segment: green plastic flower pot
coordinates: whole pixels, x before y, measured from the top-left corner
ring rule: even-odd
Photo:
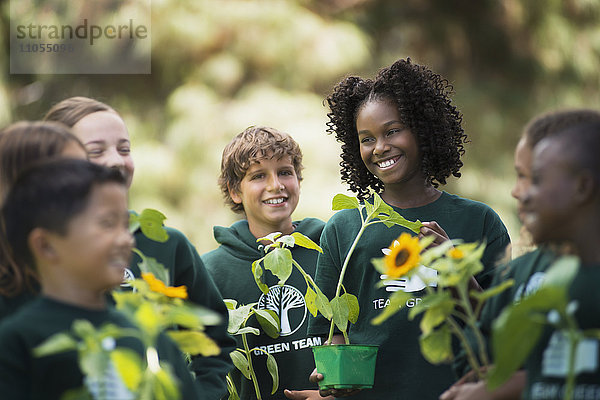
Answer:
[[[324,345],[312,347],[316,368],[319,373],[323,375],[323,380],[319,382],[320,389],[365,389],[373,387],[377,352],[379,347],[375,345],[336,344],[332,345]]]

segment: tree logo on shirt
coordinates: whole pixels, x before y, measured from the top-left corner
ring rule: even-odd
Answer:
[[[275,285],[269,288],[268,294],[263,294],[259,299],[257,308],[262,309],[266,309],[274,311],[278,316],[280,320],[280,336],[289,336],[296,332],[303,324],[306,318],[307,310],[304,297],[298,289],[292,286],[286,285]]]

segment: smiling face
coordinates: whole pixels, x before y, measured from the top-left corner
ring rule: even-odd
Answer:
[[[560,141],[545,139],[534,148],[531,175],[531,185],[522,197],[523,223],[530,232],[536,243],[561,242],[572,234],[569,227],[573,216],[577,213],[578,204],[575,200],[577,192],[577,180],[573,171],[573,164]]]
[[[356,122],[361,157],[367,169],[384,183],[387,190],[392,185],[400,183],[415,182],[422,185],[425,180],[420,168],[421,164],[420,153],[416,137],[401,121],[400,114],[394,102],[384,99],[379,99],[366,102],[358,112]]]
[[[85,147],[90,161],[99,164],[113,168],[117,168],[126,176],[128,188],[131,184],[134,171],[134,164],[131,155],[131,146],[128,131],[122,119],[115,112],[109,111],[99,111],[87,115],[77,122],[72,128],[74,134],[81,140]]]
[[[237,204],[242,204],[252,233],[257,237],[263,237],[270,233],[278,231],[289,235],[293,230],[291,216],[298,203],[300,190],[299,181],[290,156],[286,155],[279,159],[273,158],[263,158],[251,164],[242,180],[238,191],[230,190],[231,199]]]
[[[49,233],[49,242],[52,247],[56,265],[60,266],[61,276],[83,292],[98,294],[106,290],[122,284],[125,269],[129,264],[132,248],[134,242],[133,237],[129,231],[129,216],[127,204],[127,188],[116,183],[106,183],[93,187],[86,208],[69,222],[66,234]]]

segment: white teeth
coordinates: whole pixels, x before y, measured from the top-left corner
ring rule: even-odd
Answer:
[[[270,199],[265,201],[266,204],[280,204],[284,202],[284,198],[278,198],[276,199]]]
[[[389,159],[391,160],[387,160],[376,164],[381,168],[385,168],[390,166],[396,163],[397,162],[393,159]]]

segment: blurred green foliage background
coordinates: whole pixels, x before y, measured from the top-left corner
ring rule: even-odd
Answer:
[[[582,106],[600,108],[600,2],[596,0],[156,0],[152,0],[152,74],[146,75],[9,75],[8,52],[9,1],[1,4],[0,33],[4,49],[0,66],[0,126],[22,119],[40,119],[51,105],[74,94],[93,97],[112,105],[123,117],[131,134],[136,171],[130,199],[132,209],[157,208],[167,215],[169,225],[179,228],[190,237],[201,253],[217,246],[212,237],[212,225],[228,225],[240,217],[225,207],[216,184],[222,148],[235,135],[250,125],[269,125],[292,134],[304,151],[305,172],[300,203],[294,218],[315,216],[327,219],[331,214],[331,199],[335,193],[346,192],[339,179],[339,147],[334,138],[325,134],[326,112],[323,100],[339,79],[350,74],[371,77],[382,67],[407,56],[445,76],[455,87],[454,101],[464,114],[464,127],[470,138],[461,179],[452,179],[445,190],[488,203],[498,212],[510,230],[513,241],[518,240],[518,223],[510,190],[514,181],[512,152],[525,123],[536,114],[551,109]]]

